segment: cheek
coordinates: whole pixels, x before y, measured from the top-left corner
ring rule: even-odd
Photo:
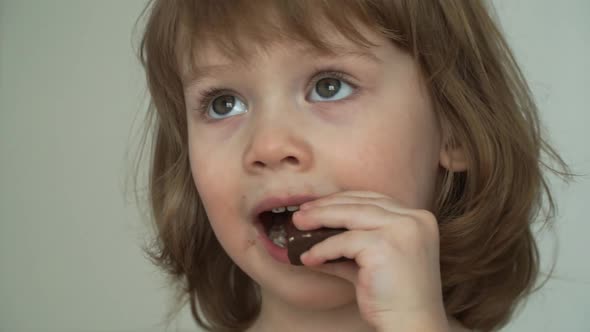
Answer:
[[[197,190],[205,208],[211,227],[215,235],[225,252],[233,258],[237,258],[236,254],[244,251],[248,246],[248,242],[246,238],[241,241],[235,241],[239,238],[238,234],[247,235],[246,224],[240,218],[239,210],[235,198],[235,193],[238,192],[237,182],[232,172],[227,169],[228,162],[219,162],[215,155],[210,153],[204,158],[200,158],[199,154],[191,154],[191,170]]]
[[[233,211],[232,202],[228,197],[230,193],[237,193],[236,183],[233,179],[232,171],[228,169],[229,163],[223,162],[224,158],[219,153],[212,150],[200,150],[192,146],[189,155],[190,165],[194,183],[211,222],[215,224],[217,220],[223,220],[227,217],[226,212]]]
[[[392,196],[406,203],[408,196],[412,196],[407,190],[412,187],[411,182],[413,170],[408,166],[408,159],[409,153],[405,150],[403,146],[398,146],[394,142],[390,143],[371,141],[360,144],[354,149],[350,148],[345,160],[343,160],[339,169],[339,176],[342,180],[346,179],[348,189],[354,189],[375,191]]]
[[[370,133],[353,137],[349,136],[346,152],[342,154],[342,148],[339,157],[334,156],[334,160],[339,160],[338,165],[334,164],[333,168],[338,177],[337,182],[346,184],[346,189],[366,190],[375,191],[391,196],[411,208],[428,208],[434,187],[438,166],[438,139],[435,127],[414,120],[410,121],[397,121],[395,125],[386,127],[375,126],[371,128]]]

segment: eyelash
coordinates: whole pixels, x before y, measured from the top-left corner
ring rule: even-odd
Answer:
[[[198,105],[197,110],[199,114],[205,118],[208,118],[208,114],[207,114],[210,104],[214,99],[227,93],[232,94],[236,94],[230,90],[222,88],[216,87],[212,87],[199,92]],[[355,90],[359,87],[356,85],[350,82],[351,80],[348,75],[336,70],[322,70],[315,74],[306,89],[308,91],[313,88],[319,81],[325,78],[335,78],[343,81],[349,85]]]

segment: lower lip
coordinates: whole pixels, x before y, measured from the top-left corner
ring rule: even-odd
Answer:
[[[266,234],[264,227],[261,223],[257,222],[258,238],[260,239],[270,256],[279,262],[286,264],[290,264],[288,257],[287,248],[282,248],[273,243]]]

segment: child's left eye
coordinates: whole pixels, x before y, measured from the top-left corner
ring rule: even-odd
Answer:
[[[349,96],[353,93],[355,88],[350,84],[346,82],[341,78],[341,74],[335,73],[328,77],[324,77],[316,81],[308,97],[312,101],[334,101],[343,99]]]

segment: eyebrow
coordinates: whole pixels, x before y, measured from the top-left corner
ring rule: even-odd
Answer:
[[[302,49],[301,54],[306,54],[309,56],[321,58],[338,57],[343,57],[368,61],[376,65],[382,64],[383,60],[378,57],[373,53],[367,50],[352,50],[348,48],[340,47],[336,46],[331,48],[328,52],[319,50],[313,47],[309,47]],[[221,73],[235,70],[238,68],[246,66],[248,61],[244,62],[232,63],[225,64],[195,66],[195,70],[183,79],[183,85],[185,89],[197,85],[208,78],[213,77]]]

